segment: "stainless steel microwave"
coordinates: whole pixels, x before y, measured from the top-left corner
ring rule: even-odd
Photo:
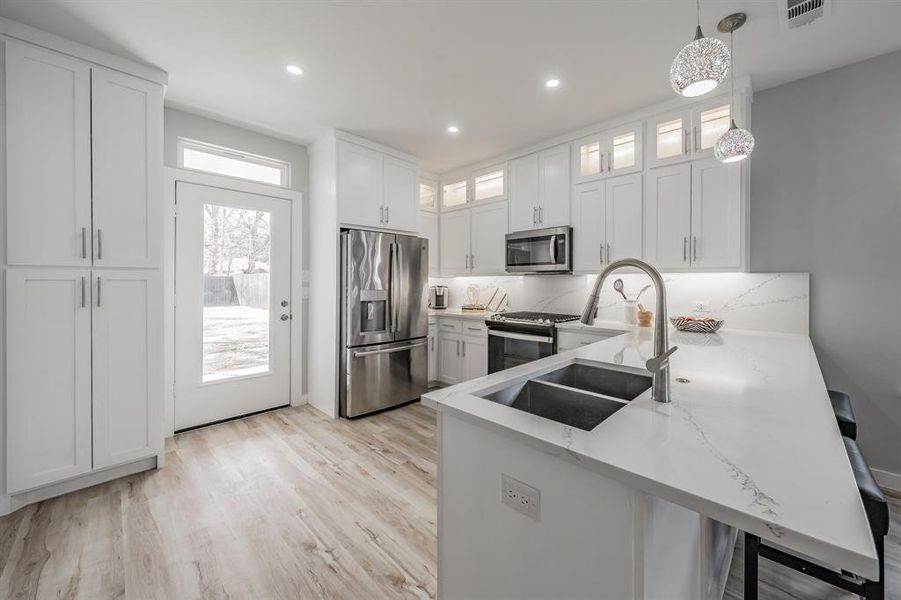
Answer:
[[[507,273],[531,274],[572,273],[572,227],[558,227],[518,232],[507,234],[505,241],[506,269]]]

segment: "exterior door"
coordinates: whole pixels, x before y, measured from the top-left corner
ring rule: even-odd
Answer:
[[[15,350],[7,353],[7,492],[12,494],[90,472],[92,468],[91,441],[91,272],[87,270],[13,269],[7,270],[7,347]]]
[[[162,387],[162,329],[157,304],[162,293],[159,270],[93,270],[92,348],[93,364],[93,462],[95,470],[154,455],[160,451],[162,420],[161,409]]]
[[[94,252],[94,267],[159,268],[161,263],[161,216],[159,212],[162,179],[161,168],[163,117],[162,92],[160,86],[133,77],[99,68],[92,68],[92,157]]]
[[[91,98],[90,69],[88,65],[58,54],[6,41],[5,46],[6,205],[7,259],[11,265],[51,266],[91,266]]]
[[[645,240],[646,260],[660,269],[689,269],[689,243],[691,219],[691,163],[675,165],[651,169],[647,174],[648,188],[645,211]]]
[[[177,219],[176,223],[175,426],[178,430],[289,404],[291,299],[290,294],[290,265],[291,207],[289,201],[261,195],[178,181],[176,188]]]

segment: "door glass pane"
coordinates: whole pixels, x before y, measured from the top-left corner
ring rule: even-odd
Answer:
[[[455,182],[456,183],[448,184],[443,186],[443,205],[446,207],[451,207],[465,204],[467,199],[467,184],[466,180]]]
[[[613,137],[613,170],[633,166],[635,165],[635,136],[634,131]]]
[[[586,176],[597,174],[600,172],[600,143],[591,143],[589,144],[584,144],[580,146],[580,176]]]
[[[420,208],[436,209],[435,201],[436,191],[435,187],[429,184],[420,183],[419,190],[420,188]]]
[[[502,196],[504,188],[504,170],[500,170],[485,174],[475,177],[474,183],[475,189],[474,193],[476,201]]]
[[[683,126],[682,119],[680,118],[674,120],[665,122],[658,123],[656,127],[656,154],[658,159],[662,159],[683,154]]]
[[[710,148],[714,146],[716,141],[728,130],[730,123],[730,107],[729,104],[701,112],[701,149]]]
[[[270,367],[270,318],[269,314],[270,280],[270,212],[208,204],[204,204],[203,253],[203,359],[202,380],[206,382],[269,372]]]

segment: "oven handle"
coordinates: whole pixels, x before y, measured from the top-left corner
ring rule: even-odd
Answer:
[[[543,343],[553,343],[553,337],[548,337],[536,335],[489,329],[488,334],[489,336],[493,336],[527,341],[533,341]]]

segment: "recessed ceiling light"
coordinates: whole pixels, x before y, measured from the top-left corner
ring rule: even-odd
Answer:
[[[453,134],[459,133],[459,127],[455,125],[451,125],[447,127],[447,132]]]
[[[293,64],[290,64],[286,66],[287,73],[288,72],[293,75],[298,75],[298,76],[303,74],[303,70],[302,68],[298,66]]]
[[[556,79],[550,79],[545,82],[546,87],[551,88],[557,88],[560,84],[560,80]]]

